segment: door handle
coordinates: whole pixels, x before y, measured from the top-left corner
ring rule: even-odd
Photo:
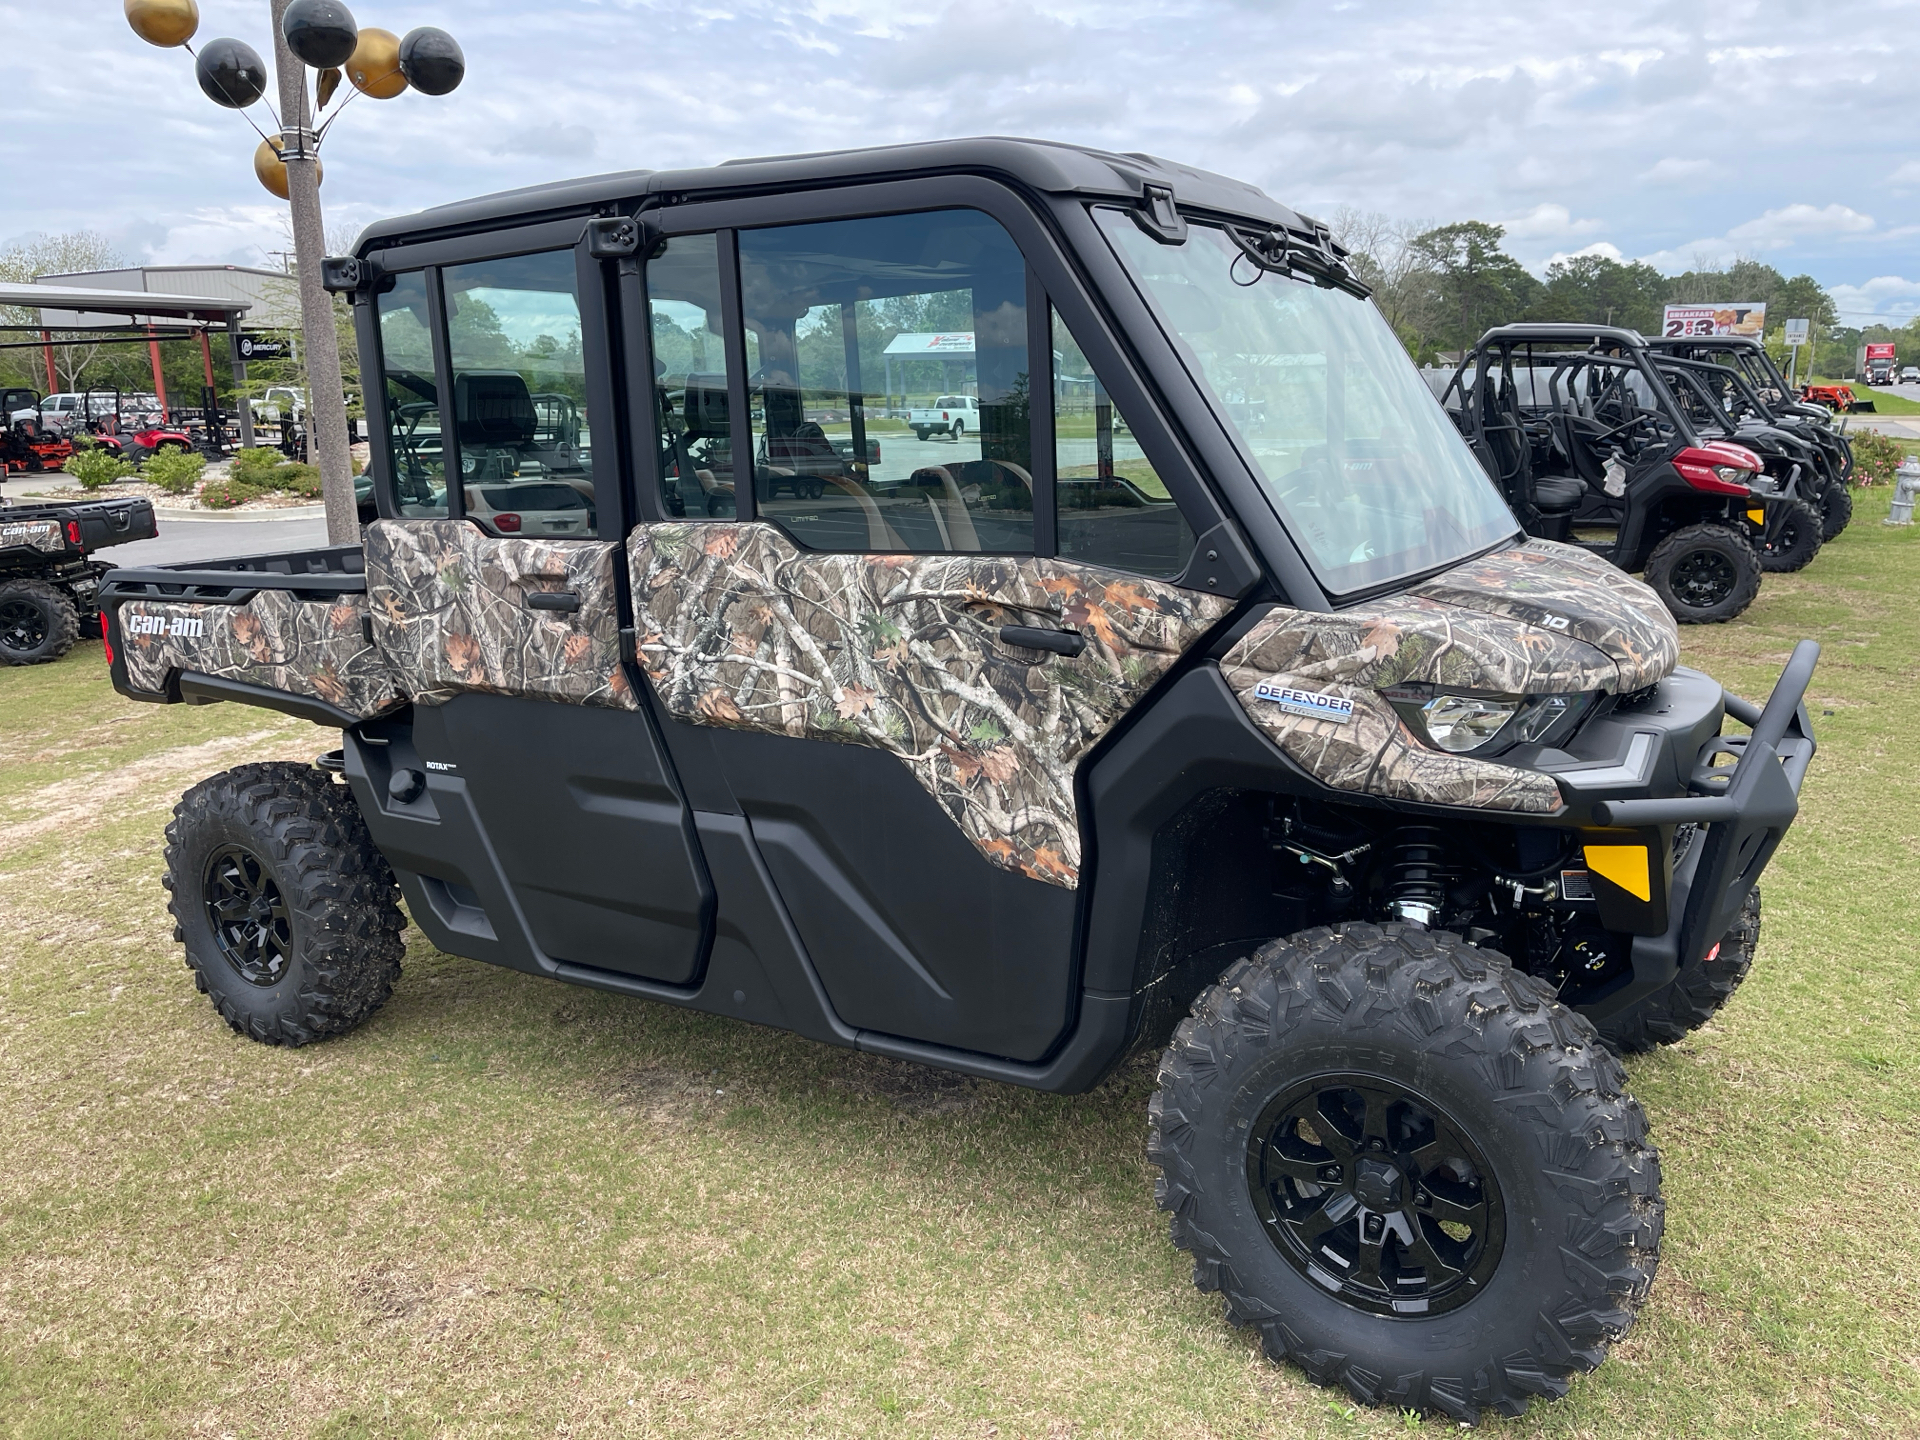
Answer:
[[[578,593],[568,590],[528,592],[525,598],[526,607],[531,609],[573,613],[581,609],[581,601]]]
[[[1035,650],[1045,651],[1071,658],[1080,655],[1085,649],[1086,641],[1084,636],[1076,632],[1010,625],[1005,625],[999,631],[999,637],[1003,644]]]

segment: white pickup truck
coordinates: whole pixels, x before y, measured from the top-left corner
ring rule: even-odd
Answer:
[[[968,433],[978,434],[979,428],[978,400],[971,396],[944,396],[938,398],[932,407],[911,409],[909,415],[910,426],[917,438],[923,441],[931,434],[949,434],[957,443]]]

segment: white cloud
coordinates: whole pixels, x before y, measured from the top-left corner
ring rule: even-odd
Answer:
[[[1828,281],[1855,285],[1911,267],[1907,227],[1920,225],[1920,166],[1905,135],[1885,133],[1920,62],[1920,26],[1810,26],[1790,0],[1630,0],[1543,12],[1535,0],[1482,0],[1466,25],[1444,0],[1316,7],[1265,0],[946,0],[918,7],[880,0],[462,0],[440,16],[468,53],[469,80],[451,96],[355,105],[327,141],[329,215],[354,221],[588,171],[707,164],[724,158],[982,133],[1027,134],[1158,154],[1238,175],[1315,214],[1343,205],[1441,221],[1508,216],[1514,253],[1531,266],[1603,245],[1685,266],[1695,254],[1780,256]],[[10,56],[0,174],[48,177],[48,157],[72,157],[88,182],[9,185],[0,201],[0,234],[99,228],[151,258],[224,260],[281,247],[276,212],[251,175],[252,132],[198,94],[188,56],[144,46],[122,27],[115,7],[0,0],[0,34],[33,34],[35,45]],[[265,47],[261,0],[201,0],[203,38],[228,33]],[[1794,117],[1774,125],[1753,95]],[[70,57],[89,57],[83,82]]]
[[[1880,319],[1900,325],[1920,312],[1920,280],[1910,280],[1897,276],[1877,276],[1860,285],[1835,285],[1828,288],[1844,324],[1864,325]]]
[[[1678,184],[1692,181],[1712,170],[1711,162],[1702,159],[1667,156],[1640,174],[1639,180],[1651,184]]]

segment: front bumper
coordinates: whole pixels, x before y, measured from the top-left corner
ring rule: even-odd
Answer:
[[[1799,642],[1764,708],[1726,693],[1724,711],[1752,729],[1746,737],[1713,735],[1696,748],[1680,794],[1658,799],[1647,792],[1670,788],[1656,772],[1670,764],[1681,732],[1670,732],[1666,746],[1633,743],[1648,730],[1630,732],[1626,757],[1616,766],[1589,764],[1562,769],[1555,775],[1568,797],[1570,817],[1595,827],[1658,833],[1670,853],[1673,830],[1685,824],[1700,827],[1671,871],[1664,926],[1656,933],[1637,933],[1632,940],[1632,982],[1584,1010],[1597,1021],[1624,1010],[1671,982],[1683,969],[1699,963],[1733,927],[1752,888],[1797,815],[1799,790],[1817,747],[1804,700],[1821,648],[1811,640]],[[1636,747],[1642,758],[1644,777],[1632,765]]]

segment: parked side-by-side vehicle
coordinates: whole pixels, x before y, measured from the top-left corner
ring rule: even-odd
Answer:
[[[1530,536],[1415,371],[1325,228],[1241,182],[1168,163],[1041,142],[973,140],[601,177],[479,199],[372,226],[326,276],[353,303],[376,436],[364,543],[201,566],[119,570],[104,589],[114,684],[136,700],[264,705],[339,732],[316,766],[246,765],[194,785],[167,827],[166,885],[189,967],[222,1016],[254,1041],[297,1045],[347,1032],[378,1010],[400,973],[402,910],[444,952],[1021,1086],[1084,1092],[1141,1046],[1162,1052],[1146,1138],[1173,1241],[1272,1354],[1366,1402],[1471,1419],[1560,1395],[1629,1328],[1655,1277],[1663,1222],[1659,1161],[1617,1055],[1678,1038],[1707,1019],[1746,974],[1760,927],[1759,877],[1790,826],[1815,745],[1802,699],[1818,649],[1805,641],[1759,704],[1678,663],[1677,627],[1658,595],[1589,547]],[[952,383],[972,401],[963,446],[892,443],[882,466],[864,432],[904,318],[934,314],[973,342]],[[580,531],[515,532],[500,502],[536,443],[520,395],[568,395],[594,442],[585,473],[516,484],[591,492]],[[1708,472],[1760,469],[1699,441]]]

